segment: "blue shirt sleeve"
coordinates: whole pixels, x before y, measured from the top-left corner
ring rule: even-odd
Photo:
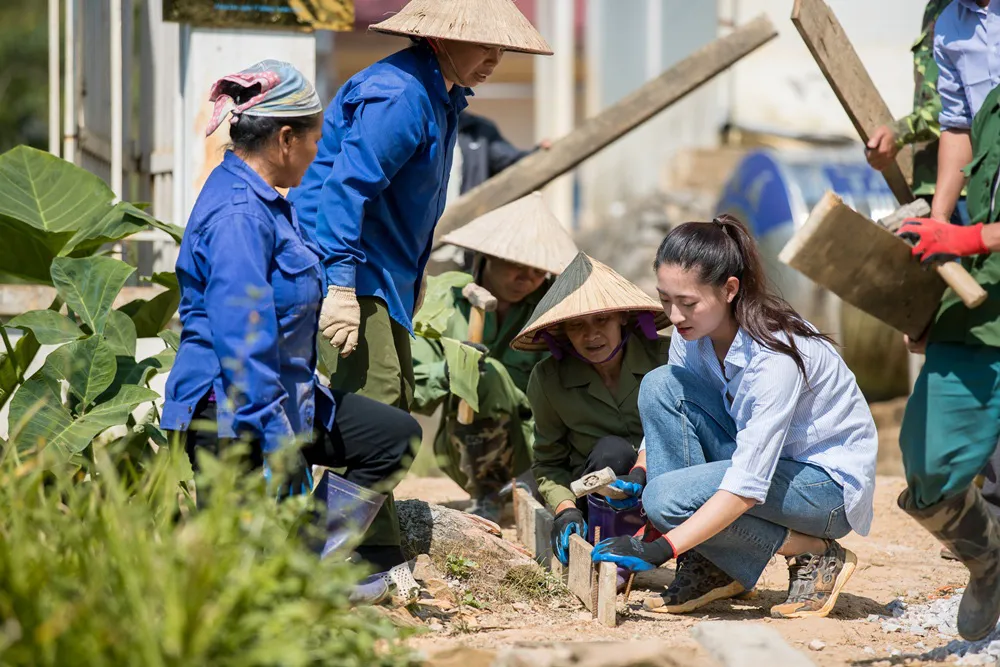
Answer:
[[[802,373],[789,355],[773,352],[763,352],[756,355],[744,374],[730,410],[737,429],[736,446],[731,466],[725,474],[719,488],[763,504],[767,496],[772,478],[789,432],[791,424],[804,384]]]
[[[356,287],[355,268],[365,258],[360,242],[366,203],[374,199],[389,186],[391,180],[422,144],[427,123],[426,113],[410,104],[404,91],[391,97],[363,98],[354,109],[351,126],[344,138],[329,174],[321,189],[318,215],[317,236],[325,256],[325,268],[330,284],[345,287]]]
[[[251,214],[240,213],[214,220],[204,229],[200,240],[203,271],[207,278],[205,302],[214,348],[221,365],[223,386],[227,397],[233,401],[234,431],[238,434],[248,433],[261,438],[264,453],[273,452],[295,434],[283,407],[288,395],[280,381],[278,321],[270,281],[270,263],[274,250],[274,230],[270,222]]]
[[[943,27],[939,24],[934,40],[934,57],[939,69],[939,74],[937,86],[941,100],[942,108],[939,118],[940,125],[944,129],[971,129],[972,119],[971,108],[962,83],[961,73],[944,46],[944,36],[940,30]]]

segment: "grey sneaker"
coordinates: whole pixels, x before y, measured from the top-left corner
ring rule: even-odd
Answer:
[[[827,547],[823,553],[813,554],[805,554],[788,558],[789,580],[788,597],[784,603],[771,607],[771,617],[778,618],[825,617],[831,612],[843,587],[855,571],[857,563],[857,559],[854,553],[846,549],[834,540],[827,540]]]
[[[473,499],[471,506],[465,512],[478,516],[494,523],[498,523],[500,519],[503,507],[503,504],[498,493],[491,493]]]

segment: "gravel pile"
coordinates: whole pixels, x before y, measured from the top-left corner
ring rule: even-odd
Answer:
[[[959,589],[950,597],[935,599],[925,603],[910,604],[898,599],[886,606],[887,615],[869,615],[868,622],[878,622],[886,634],[900,633],[919,637],[936,636],[954,639],[944,646],[925,652],[919,656],[923,661],[948,661],[960,665],[1000,665],[1000,627],[981,641],[969,642],[959,638],[956,623],[958,608],[963,590]],[[924,648],[919,642],[916,648]]]

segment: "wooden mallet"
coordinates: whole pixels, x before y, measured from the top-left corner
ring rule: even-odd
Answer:
[[[498,304],[496,297],[483,287],[474,283],[470,283],[463,288],[462,295],[472,306],[470,313],[467,341],[473,343],[482,344],[485,321],[485,313],[495,311]],[[469,404],[463,399],[459,403],[457,419],[461,425],[469,425],[474,421],[475,413]]]

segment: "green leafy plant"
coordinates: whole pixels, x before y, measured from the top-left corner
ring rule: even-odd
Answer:
[[[449,574],[457,579],[467,579],[479,565],[476,562],[462,555],[448,554],[446,558],[446,568]]]
[[[178,448],[162,447],[142,475],[119,474],[119,444],[96,452],[84,480],[48,474],[49,449],[25,459],[9,446],[0,462],[0,580],[0,664],[15,667],[69,665],[221,666],[320,665],[394,667],[410,662],[399,632],[374,609],[350,609],[348,594],[362,572],[344,560],[318,558],[295,537],[306,499],[275,503],[259,473],[244,473],[237,462],[238,451],[224,461],[202,456],[198,484],[198,510],[184,488],[191,471],[186,454]]]
[[[168,288],[152,300],[137,300],[123,307],[119,315],[110,315],[110,304],[92,294],[86,294],[87,305],[100,309],[94,313],[75,310],[84,296],[84,287],[76,288],[74,284],[78,279],[96,279],[93,273],[108,270],[78,265],[56,266],[56,260],[91,257],[103,253],[107,245],[142,231],[158,229],[179,241],[183,232],[179,227],[158,221],[134,205],[117,200],[110,188],[97,176],[47,153],[25,146],[19,146],[0,156],[0,281],[55,286],[61,295],[49,308],[50,314],[40,311],[20,321],[27,333],[13,346],[4,332],[4,348],[0,352],[0,408],[8,401],[42,344],[56,344],[76,340],[75,331],[56,316],[65,302],[93,332],[95,324],[103,333],[107,328],[107,318],[115,318],[108,333],[111,344],[134,345],[130,328],[122,329],[125,315],[133,321],[136,337],[155,336],[164,328],[177,307],[179,296],[175,278],[170,274],[158,274],[151,281]],[[108,297],[114,299],[117,290]]]
[[[135,269],[120,261],[105,257],[95,256],[82,258],[57,257],[51,263],[51,277],[58,294],[57,303],[65,303],[72,316],[60,314],[56,309],[33,311],[14,317],[5,327],[23,330],[40,344],[62,345],[49,355],[39,370],[25,380],[20,368],[19,386],[11,401],[9,420],[11,439],[21,451],[46,449],[51,451],[47,461],[78,468],[84,458],[93,456],[91,444],[98,435],[114,427],[123,427],[127,431],[119,437],[133,446],[134,453],[142,451],[149,439],[164,445],[165,437],[154,423],[153,412],[138,421],[130,414],[141,404],[153,401],[159,396],[147,386],[153,374],[166,371],[173,363],[174,350],[169,347],[163,353],[137,363],[135,358],[138,329],[134,317],[147,317],[150,309],[143,306],[134,310],[131,318],[127,311],[111,308],[115,298]],[[8,357],[17,357],[17,351],[8,346]]]

